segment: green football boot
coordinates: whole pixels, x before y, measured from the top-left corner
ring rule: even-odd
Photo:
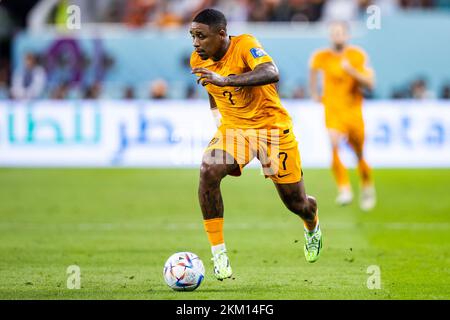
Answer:
[[[318,226],[316,231],[314,232],[310,232],[306,230],[304,231],[305,236],[305,240],[304,251],[305,257],[308,262],[312,263],[318,260],[322,247],[323,243],[321,229],[320,231],[320,226]]]
[[[214,264],[214,274],[217,279],[221,281],[224,279],[229,278],[232,276],[232,270],[230,264],[230,262],[225,250],[223,250],[213,256],[212,260]]]

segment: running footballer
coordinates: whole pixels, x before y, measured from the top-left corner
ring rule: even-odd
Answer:
[[[303,220],[305,238],[304,253],[307,261],[313,262],[318,259],[322,246],[322,235],[319,224],[316,200],[306,194],[302,174],[298,143],[294,135],[291,117],[281,104],[275,84],[279,79],[279,72],[272,58],[268,55],[255,37],[247,34],[236,36],[228,36],[226,17],[220,12],[213,9],[206,9],[195,15],[190,28],[194,49],[191,58],[192,73],[198,76],[198,81],[208,92],[211,109],[217,118],[218,130],[204,153],[200,170],[199,199],[204,221],[204,226],[212,249],[215,277],[220,280],[231,277],[232,271],[224,240],[224,209],[220,187],[221,180],[228,175],[239,176],[246,164],[256,157],[261,163],[265,176],[272,180],[282,200],[287,208]]]
[[[330,27],[330,48],[321,49],[314,53],[310,60],[310,89],[312,98],[324,105],[326,126],[330,137],[332,152],[332,170],[338,189],[338,195],[335,201],[340,205],[346,205],[352,202],[353,194],[347,170],[339,156],[339,147],[343,141],[348,142],[357,157],[361,188],[360,199],[360,209],[367,211],[372,209],[376,203],[376,196],[371,169],[364,156],[364,147],[365,133],[362,109],[363,97],[363,90],[372,90],[374,86],[374,72],[368,65],[368,58],[366,53],[360,48],[348,43],[350,37],[347,23],[341,22],[333,22]],[[323,92],[319,93],[319,84],[318,77],[319,73],[323,75]]]

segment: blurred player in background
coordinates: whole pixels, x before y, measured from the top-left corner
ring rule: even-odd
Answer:
[[[345,140],[352,148],[358,160],[358,168],[361,184],[360,205],[361,209],[367,211],[372,209],[376,203],[376,195],[371,170],[364,157],[364,124],[362,112],[363,90],[372,90],[374,86],[374,72],[367,66],[368,60],[366,53],[360,48],[348,44],[349,36],[349,26],[343,22],[333,22],[330,27],[331,48],[320,50],[313,54],[310,61],[310,92],[313,99],[324,104],[325,110],[325,122],[328,130],[332,148],[332,169],[338,188],[338,194],[336,202],[341,205],[346,205],[351,203],[353,199],[353,194],[347,171],[339,156],[339,146]],[[323,93],[319,94],[318,76],[321,72],[323,77]]]
[[[205,9],[196,15],[191,25],[190,31],[195,49],[191,56],[192,73],[199,76],[198,80],[206,89],[209,95],[211,109],[217,118],[218,130],[204,153],[200,172],[199,197],[205,228],[212,249],[215,277],[220,280],[231,277],[232,271],[226,251],[223,233],[224,210],[220,186],[221,180],[228,175],[239,176],[244,166],[256,156],[263,165],[263,170],[266,176],[272,179],[282,200],[288,209],[303,219],[305,232],[304,254],[308,262],[317,261],[322,245],[322,234],[320,229],[315,198],[306,195],[302,174],[297,141],[293,133],[291,118],[280,102],[275,85],[279,78],[278,70],[272,59],[264,50],[256,38],[250,35],[228,36],[226,18],[221,12],[211,9]],[[277,138],[263,134],[268,131],[278,132]],[[272,151],[275,144],[277,152]]]

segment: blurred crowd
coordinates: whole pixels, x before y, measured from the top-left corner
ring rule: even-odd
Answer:
[[[422,77],[419,77],[402,87],[394,89],[391,94],[391,99],[414,99],[418,100],[433,99],[450,99],[450,81],[443,85],[439,93],[437,93],[429,89],[426,78]]]
[[[136,99],[164,99],[171,98],[173,89],[165,79],[152,79],[143,90],[126,84],[121,86],[114,97],[109,96],[110,90],[104,90],[105,86],[100,77],[85,81],[76,81],[64,75],[64,57],[55,62],[31,52],[23,57],[23,68],[15,70],[11,67],[10,58],[12,35],[16,32],[26,28],[33,28],[43,24],[57,24],[62,14],[70,4],[78,4],[82,13],[82,23],[121,23],[133,28],[145,27],[176,27],[189,22],[195,13],[206,7],[214,7],[224,12],[230,22],[237,21],[262,22],[310,22],[334,20],[337,13],[340,19],[352,20],[365,13],[366,7],[374,3],[388,10],[407,10],[420,7],[426,10],[437,7],[450,8],[450,1],[434,0],[98,0],[94,1],[90,0],[5,0],[0,2],[0,99],[33,99],[38,98],[61,99],[88,99],[111,98]],[[450,99],[450,82],[444,84],[439,93],[429,90],[426,77],[420,77],[393,90],[389,97],[396,99],[431,99],[435,98]],[[308,99],[307,85],[303,83],[287,90],[280,90],[283,98]],[[199,98],[199,89],[194,85],[183,86],[182,98],[193,99]],[[101,62],[101,70],[106,73],[114,63],[113,57],[104,56]],[[82,58],[80,69],[90,62]],[[377,98],[376,93],[368,94],[368,98]]]
[[[69,5],[74,4],[78,5],[83,13],[82,23],[123,23],[132,27],[139,27],[151,25],[161,27],[176,27],[188,23],[195,13],[207,7],[212,7],[224,12],[229,21],[270,22],[289,22],[303,21],[312,22],[323,20],[335,19],[338,14],[340,19],[352,20],[365,13],[366,8],[373,3],[381,7],[386,11],[398,9],[423,8],[432,8],[442,6],[449,6],[448,1],[436,0],[98,0],[94,1],[88,0],[41,0],[39,6],[34,10],[30,20],[58,23],[59,12]]]

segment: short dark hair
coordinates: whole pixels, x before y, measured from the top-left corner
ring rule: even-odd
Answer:
[[[226,30],[227,24],[226,18],[224,14],[218,10],[207,8],[197,13],[193,20],[193,22],[195,22],[207,25],[216,29],[217,30],[222,29]]]

